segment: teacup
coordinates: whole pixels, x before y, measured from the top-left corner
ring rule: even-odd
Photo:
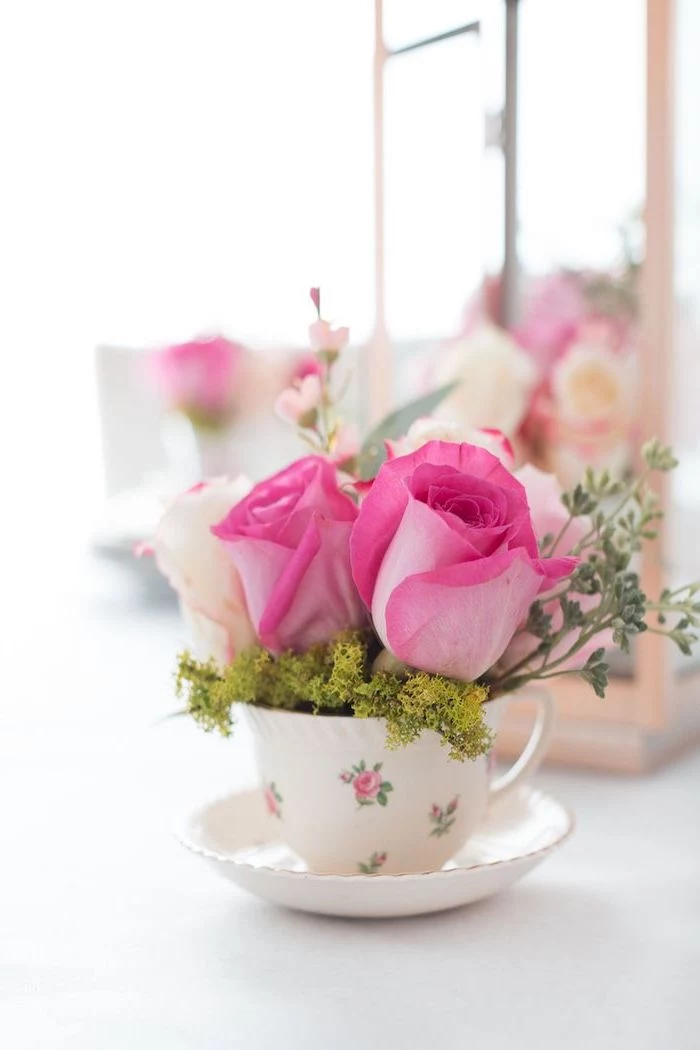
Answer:
[[[268,811],[279,823],[280,837],[315,873],[392,874],[439,870],[470,838],[491,800],[517,788],[540,765],[552,728],[553,706],[549,693],[531,691],[486,702],[484,713],[487,724],[496,734],[508,702],[535,699],[539,713],[530,737],[520,757],[502,777],[490,778],[488,755],[462,762],[451,760],[436,733],[424,732],[418,740],[403,748],[388,750],[385,745],[386,727],[382,719],[323,716],[249,706],[245,708],[255,739],[257,759]]]

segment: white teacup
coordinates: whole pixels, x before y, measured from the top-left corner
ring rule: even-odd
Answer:
[[[394,751],[385,748],[386,727],[383,720],[324,716],[246,706],[246,712],[254,734],[257,758],[269,812],[280,822],[280,836],[314,872],[382,874],[431,871],[441,868],[469,839],[491,799],[515,788],[539,766],[549,741],[554,709],[549,693],[532,691],[487,702],[484,711],[488,726],[496,733],[508,702],[526,699],[538,703],[538,715],[527,745],[515,764],[501,777],[490,781],[487,756],[465,762],[452,761],[436,733],[426,732],[414,743]]]

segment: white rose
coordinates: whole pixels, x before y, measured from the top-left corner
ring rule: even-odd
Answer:
[[[452,380],[460,380],[460,386],[439,407],[435,415],[442,419],[457,419],[466,426],[477,429],[492,428],[500,430],[509,437],[515,434],[527,411],[530,394],[537,378],[537,371],[530,358],[506,332],[492,325],[483,325],[465,339],[443,350],[437,372],[437,383],[443,384]]]
[[[513,466],[514,460],[513,449],[504,434],[495,429],[476,429],[467,427],[463,424],[426,417],[422,417],[415,421],[410,427],[405,436],[394,442],[388,442],[392,457],[405,455],[418,449],[430,441],[436,440],[452,442],[464,442],[484,448],[495,456],[510,470]]]
[[[220,666],[226,666],[237,652],[255,643],[256,636],[247,611],[240,579],[221,542],[210,532],[210,527],[223,519],[232,507],[250,491],[251,483],[242,476],[235,479],[217,478],[206,481],[175,498],[166,510],[158,526],[152,546],[157,565],[179,596],[183,617],[191,634],[196,655],[201,659],[214,658]]]
[[[607,420],[623,421],[629,418],[633,410],[635,383],[635,364],[633,355],[616,353],[603,346],[583,342],[575,344],[554,367],[551,380],[552,394],[556,412],[559,418],[570,423],[585,423]]]

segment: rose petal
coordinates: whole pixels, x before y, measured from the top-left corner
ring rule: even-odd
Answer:
[[[466,681],[473,681],[486,672],[502,655],[540,589],[542,577],[520,548],[487,559],[454,565],[435,571],[409,577],[396,587],[387,602],[385,635],[379,632],[385,644],[397,658],[426,671],[448,675]]]

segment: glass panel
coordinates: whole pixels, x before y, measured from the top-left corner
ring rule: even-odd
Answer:
[[[519,29],[520,61],[519,79],[520,251],[525,270],[538,272],[560,266],[603,267],[613,264],[620,251],[620,225],[639,209],[644,199],[645,122],[645,7],[643,0],[587,0],[584,11],[573,14],[572,5],[556,0],[521,0]]]
[[[481,270],[480,208],[482,193],[483,105],[480,78],[478,37],[469,34],[389,60],[386,71],[385,147],[386,185],[385,208],[387,321],[392,338],[413,339],[451,334],[457,326],[467,290],[477,283]]]

